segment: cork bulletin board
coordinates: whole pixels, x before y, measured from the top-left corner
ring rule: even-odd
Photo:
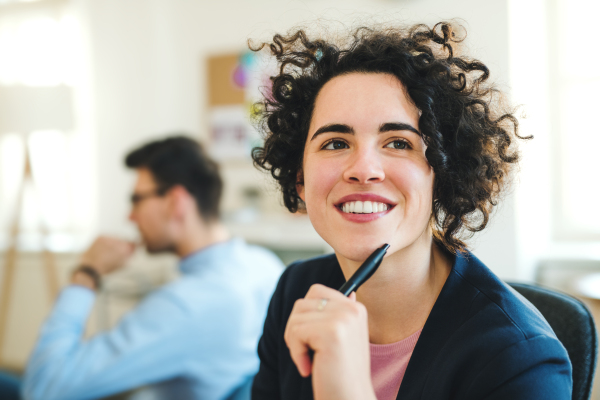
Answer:
[[[208,112],[210,135],[210,147],[212,156],[220,161],[235,160],[250,160],[251,148],[261,144],[260,136],[252,124],[250,116],[253,105],[260,97],[261,91],[270,88],[270,69],[262,62],[263,58],[259,54],[248,52],[222,54],[208,57],[207,64]]]
[[[239,74],[240,54],[229,54],[210,57],[208,59],[208,75],[209,107],[213,107],[237,105],[243,105],[245,102],[245,89],[241,80],[236,78],[236,73]]]

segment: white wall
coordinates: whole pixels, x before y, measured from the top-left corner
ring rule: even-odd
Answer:
[[[467,47],[470,54],[479,58],[491,68],[493,80],[506,88],[508,80],[509,58],[508,11],[507,0],[490,1],[466,0],[455,1],[439,0],[307,0],[303,1],[257,0],[252,1],[236,0],[207,1],[203,0],[79,0],[77,4],[89,29],[88,33],[92,51],[94,122],[97,140],[98,231],[126,235],[132,235],[134,230],[126,220],[128,209],[126,199],[130,189],[131,178],[122,165],[123,156],[128,150],[144,141],[168,131],[183,130],[198,134],[199,138],[206,138],[206,88],[204,58],[210,54],[244,49],[247,38],[267,40],[273,33],[286,31],[298,24],[317,20],[335,29],[338,20],[347,25],[372,21],[425,22],[430,24],[448,18],[461,18],[468,31]],[[475,253],[502,277],[513,278],[518,277],[514,199],[508,196],[499,214],[484,234],[474,241]],[[239,174],[229,172],[230,179]]]

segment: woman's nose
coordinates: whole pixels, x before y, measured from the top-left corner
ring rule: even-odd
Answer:
[[[380,156],[374,149],[363,150],[357,149],[351,157],[350,162],[344,173],[344,180],[348,182],[364,184],[369,183],[375,183],[383,181],[385,177],[385,174],[381,163]]]

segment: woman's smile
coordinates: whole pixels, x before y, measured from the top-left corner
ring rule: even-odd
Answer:
[[[369,222],[382,217],[392,210],[397,205],[393,201],[379,195],[367,193],[360,193],[345,196],[338,201],[334,206],[342,215],[347,220],[353,222]]]

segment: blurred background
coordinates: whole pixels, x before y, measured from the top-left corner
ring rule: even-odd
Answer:
[[[290,215],[282,206],[274,183],[253,168],[248,152],[261,141],[246,116],[273,66],[261,56],[248,53],[246,40],[261,41],[299,25],[332,31],[374,22],[415,23],[455,19],[467,29],[466,52],[482,61],[491,69],[491,78],[519,107],[522,134],[536,137],[522,146],[523,160],[517,178],[486,231],[469,241],[474,253],[503,278],[512,281],[535,281],[582,297],[596,311],[600,290],[600,214],[597,207],[600,196],[599,130],[596,117],[600,104],[600,53],[594,48],[595,22],[600,3],[581,0],[277,0],[44,0],[32,1],[0,0],[0,289],[0,366],[21,371],[60,286],[65,283],[79,255],[99,233],[133,239],[138,235],[127,219],[133,174],[123,166],[123,156],[132,148],[170,133],[185,132],[202,141],[221,164],[226,186],[222,216],[234,234],[272,249],[287,263],[331,250],[316,234],[305,216]],[[139,250],[127,269],[109,277],[88,327],[89,334],[110,326],[148,291],[176,276],[176,259],[167,256],[149,257]]]

